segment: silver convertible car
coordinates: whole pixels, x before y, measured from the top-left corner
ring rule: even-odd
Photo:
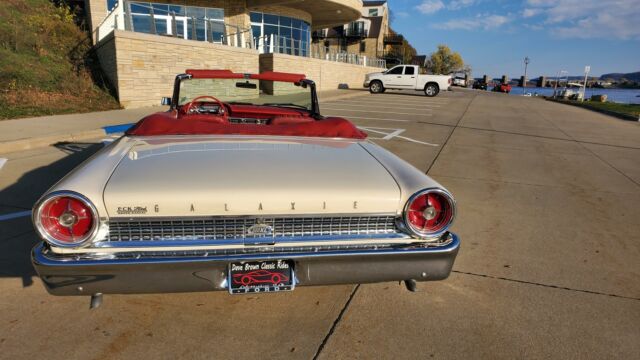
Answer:
[[[449,275],[459,247],[458,236],[448,231],[456,213],[454,198],[445,188],[401,159],[366,139],[367,135],[344,118],[321,116],[314,82],[299,74],[276,73],[242,74],[224,70],[189,70],[176,77],[173,96],[162,99],[171,109],[145,117],[119,138],[72,171],[43,195],[33,209],[33,223],[42,240],[33,250],[32,261],[48,291],[54,295],[92,295],[92,307],[99,305],[103,294],[179,292],[225,290],[232,294],[294,290],[295,286],[402,281],[413,291],[417,281],[443,280]]]

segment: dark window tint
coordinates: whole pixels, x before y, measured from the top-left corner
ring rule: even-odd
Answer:
[[[396,75],[401,75],[403,72],[403,66],[398,66],[388,71],[387,74]]]
[[[252,12],[250,14],[250,18],[251,22],[261,23],[262,21],[262,13]]]
[[[407,66],[406,65],[404,74],[407,75],[414,75],[415,71],[415,68],[411,66]]]

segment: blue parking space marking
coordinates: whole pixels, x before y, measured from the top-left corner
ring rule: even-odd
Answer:
[[[135,124],[133,123],[127,123],[129,124],[125,124],[115,125],[103,127],[103,129],[107,135],[108,134],[120,133],[124,132],[130,128]]]

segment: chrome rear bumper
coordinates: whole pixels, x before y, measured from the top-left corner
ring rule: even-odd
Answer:
[[[282,259],[293,260],[297,286],[384,282],[413,279],[417,281],[441,280],[448,277],[460,246],[458,237],[450,232],[448,242],[441,246],[425,246],[421,244],[401,245],[383,249],[331,251],[288,253],[249,254],[216,256],[104,259],[77,259],[70,255],[62,256],[51,253],[42,242],[32,250],[32,262],[50,294],[57,295],[91,295],[97,293],[110,294],[184,292],[222,290],[227,290],[228,267],[230,262]]]

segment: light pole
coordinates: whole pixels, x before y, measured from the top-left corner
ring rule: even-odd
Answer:
[[[527,68],[530,61],[531,60],[527,57],[524,58],[525,69],[523,83],[523,95],[526,94],[526,90],[527,74]]]

